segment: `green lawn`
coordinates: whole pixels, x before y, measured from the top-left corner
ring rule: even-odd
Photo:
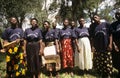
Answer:
[[[78,74],[78,69],[76,66],[74,69],[75,73],[73,77],[72,77],[68,74],[62,73],[60,73],[59,77],[61,78],[100,78],[102,77],[93,70],[92,71],[90,74],[78,75],[77,72]],[[0,53],[0,78],[5,78],[6,73],[4,72],[6,72],[6,68],[5,57],[5,53]],[[114,72],[112,78],[116,78],[117,72],[118,71],[114,69]],[[41,76],[41,78],[49,78],[49,77],[42,73]],[[28,78],[30,77],[25,77]],[[56,77],[51,77],[54,78]]]

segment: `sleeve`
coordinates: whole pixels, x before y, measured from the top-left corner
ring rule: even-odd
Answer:
[[[114,23],[110,24],[110,29],[109,27],[110,35],[112,34],[114,29],[113,28],[113,24]]]
[[[112,29],[110,25],[110,23],[106,22],[106,26],[109,37],[112,32]]]
[[[23,36],[24,39],[27,39],[27,29],[26,29]]]
[[[61,33],[62,35],[62,29],[60,29],[59,33],[59,37],[60,41],[62,38]]]
[[[75,34],[75,30],[71,30],[72,38],[75,39],[77,38],[77,35]]]
[[[6,29],[2,34],[2,39],[4,40],[8,40],[9,35],[8,34],[8,30]]]
[[[21,30],[20,35],[21,39],[24,38],[24,33],[22,29]]]
[[[75,32],[76,38],[78,38],[78,33],[79,35],[77,28],[76,28],[74,32]]]
[[[39,39],[43,39],[42,30],[40,28],[39,33]]]
[[[89,29],[89,33],[90,37],[89,35],[90,39],[94,37],[94,33],[95,29],[96,26],[93,24],[91,24]]]

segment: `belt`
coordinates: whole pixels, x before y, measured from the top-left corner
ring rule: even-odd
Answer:
[[[53,42],[45,42],[46,47],[47,46],[52,46],[56,44]]]
[[[28,41],[28,43],[36,43],[40,41],[38,41]]]
[[[77,37],[80,38],[88,37],[89,36],[85,35],[83,36]]]

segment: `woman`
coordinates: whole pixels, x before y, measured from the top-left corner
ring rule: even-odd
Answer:
[[[40,74],[40,71],[41,63],[39,55],[42,55],[42,51],[43,53],[42,48],[42,33],[40,29],[38,27],[38,20],[36,18],[32,18],[30,22],[32,26],[32,27],[25,30],[24,37],[25,41],[24,39],[25,45],[24,43],[25,52],[24,52],[27,56],[28,71],[30,72],[33,78],[39,78]]]
[[[96,48],[95,49],[94,56],[94,68],[101,74],[102,74],[103,77],[110,77],[110,76],[112,73],[112,58],[110,50],[111,49],[110,44],[111,46],[110,33],[109,29],[110,25],[106,22],[102,22],[100,21],[100,17],[98,15],[94,15],[93,20],[95,21],[93,22],[95,23],[91,24],[90,29],[90,36],[93,41],[93,43],[92,47]]]
[[[71,29],[74,33],[76,28],[77,28],[76,23],[73,19],[71,22]],[[72,40],[72,44],[74,54],[75,53],[75,49],[76,45],[75,44],[75,40]],[[75,57],[75,56],[74,55],[74,57]]]
[[[115,67],[118,71],[118,78],[120,78],[120,10],[117,10],[116,14],[115,12],[115,16],[117,20],[118,21],[113,22],[111,25],[111,35],[113,43],[113,47],[114,45],[112,52],[113,63],[113,67]]]
[[[44,47],[45,45],[44,50],[44,57],[52,57],[48,59],[44,59],[47,61],[50,61],[45,63],[48,73],[49,72],[51,73],[48,75],[52,76],[50,75],[56,75],[56,72],[57,68],[56,70],[57,64],[56,65],[57,61],[56,60],[58,59],[57,56],[55,60],[54,57],[55,56],[58,54],[59,54],[59,50],[58,39],[58,34],[54,29],[50,28],[50,23],[48,21],[44,21],[43,24],[43,37]],[[54,61],[55,62],[52,61],[53,59]]]
[[[21,41],[19,40],[23,38],[23,32],[21,28],[19,28],[18,23],[19,25],[17,18],[13,17],[11,17],[10,20],[11,27],[8,28],[3,32],[2,37],[3,41],[4,39],[4,46],[12,43],[15,43],[14,46],[6,46],[6,55],[7,69],[7,77],[10,78],[21,77],[25,75],[26,69],[26,65],[25,60],[23,55],[23,51],[22,44],[20,43]]]
[[[81,70],[82,72],[83,70],[83,75],[85,70],[88,71],[91,69],[92,69],[92,64],[93,66],[92,62],[91,49],[91,47],[90,42],[88,36],[89,38],[89,33],[87,28],[85,26],[85,20],[82,18],[80,18],[79,21],[80,26],[77,28],[76,28],[75,32],[77,36],[77,44],[78,44],[80,48],[80,52],[76,51],[78,52],[75,52],[75,65],[79,67]]]
[[[60,30],[60,35],[61,49],[61,53],[62,63],[62,67],[66,73],[71,73],[72,74],[73,73],[72,69],[74,65],[73,58],[73,54],[72,41],[70,41],[76,37],[74,32],[72,32],[72,31],[69,27],[69,20],[67,19],[66,18],[63,22],[63,27],[64,25],[63,29]]]
[[[74,30],[75,30],[77,26],[76,27],[76,23],[73,19],[71,22],[71,29]]]

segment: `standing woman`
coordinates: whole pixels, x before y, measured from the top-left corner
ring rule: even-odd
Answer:
[[[71,29],[74,33],[76,28],[77,28],[76,23],[73,19],[71,22]],[[72,44],[74,54],[75,53],[75,49],[76,45],[75,44],[75,40],[72,40]],[[74,57],[75,57],[75,56],[74,55]]]
[[[115,14],[115,16],[117,20],[111,24],[111,35],[113,42],[113,47],[114,45],[112,52],[113,64],[113,68],[114,66],[117,70],[118,68],[118,78],[120,78],[120,10],[119,8]]]
[[[90,34],[91,32],[90,36],[93,41],[93,43],[92,47],[96,48],[95,49],[94,56],[94,67],[97,71],[98,73],[102,74],[102,77],[110,77],[110,76],[112,73],[112,58],[110,50],[111,49],[110,44],[111,46],[110,30],[109,32],[110,25],[106,22],[102,22],[100,21],[100,17],[98,15],[94,15],[93,19],[94,21],[95,22],[91,24],[90,29]],[[94,33],[91,33],[92,32]]]
[[[82,72],[83,70],[83,74],[85,70],[88,71],[91,69],[92,69],[93,64],[92,63],[91,48],[90,42],[88,36],[89,38],[89,33],[87,28],[85,26],[85,20],[82,18],[79,19],[79,24],[80,26],[75,30],[77,37],[77,44],[78,44],[80,48],[80,52],[77,52],[75,57],[76,59],[75,58],[76,62],[75,60],[76,63],[75,63],[81,70]]]
[[[43,24],[43,36],[44,48],[45,46],[44,51],[44,56],[47,57],[52,57],[46,60],[49,60],[49,63],[45,63],[47,70],[48,71],[50,76],[55,75],[56,75],[56,71],[57,69],[56,70],[57,65],[56,62],[51,61],[51,60],[55,60],[55,61],[59,58],[54,59],[54,55],[55,56],[60,53],[59,52],[58,37],[58,33],[54,30],[56,29],[52,29],[50,26],[50,25],[49,21],[44,21]]]
[[[71,22],[71,29],[74,31],[75,30],[77,26],[76,27],[76,23],[73,19]]]
[[[61,53],[62,63],[62,67],[66,73],[71,73],[72,74],[73,73],[72,69],[74,65],[73,60],[73,51],[72,44],[72,40],[75,36],[75,33],[74,35],[72,31],[69,27],[69,20],[67,19],[66,18],[63,22],[63,27],[64,25],[63,29],[60,30],[60,35],[61,49],[62,50]]]
[[[40,74],[40,70],[41,64],[39,55],[42,55],[42,33],[40,29],[38,27],[38,20],[36,18],[32,18],[30,22],[32,26],[32,27],[25,30],[24,37],[25,40],[24,41],[25,43],[24,44],[25,52],[23,53],[25,53],[27,58],[28,70],[31,74],[33,77],[34,78],[39,78]]]
[[[24,38],[23,37],[23,32],[21,28],[19,28],[19,24],[17,18],[13,17],[11,17],[10,20],[11,27],[8,28],[3,32],[2,37],[3,41],[4,39],[4,45],[6,45],[10,43],[10,44],[13,43],[17,43],[13,45],[15,46],[9,46],[6,50],[6,55],[7,69],[7,78],[10,78],[21,77],[25,75],[26,70],[25,66],[26,66],[25,60],[23,56],[23,50],[21,42],[20,44],[20,39]]]

